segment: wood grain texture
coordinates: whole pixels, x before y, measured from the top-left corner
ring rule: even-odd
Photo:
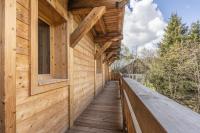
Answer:
[[[131,126],[131,122],[133,119],[134,127],[137,131],[138,130],[143,133],[194,133],[199,132],[200,128],[200,125],[197,123],[200,123],[200,115],[185,107],[166,97],[145,87],[139,83],[133,80],[128,78],[121,79],[123,92],[125,98],[122,103],[127,107],[124,107],[127,114],[129,111],[129,115],[125,116],[127,127],[129,127],[130,131],[130,133],[133,128],[133,126]],[[134,115],[132,117],[131,113],[132,111]],[[135,114],[135,118],[133,117]],[[131,118],[132,120],[129,119]]]
[[[74,119],[76,119],[84,110],[92,100],[94,97],[94,68],[94,44],[92,40],[89,35],[90,34],[87,34],[80,40],[78,44],[73,50],[73,73],[72,77],[74,90],[73,89],[74,105],[74,111],[73,109],[74,115]],[[78,22],[74,21],[73,22],[73,27],[75,28],[78,24]]]
[[[30,0],[17,0],[16,9],[17,13],[17,25],[16,23],[17,31],[17,40],[16,38],[17,43],[16,66],[15,65],[16,73],[16,128],[16,132],[21,133],[25,133],[30,132],[34,133],[38,132],[43,133],[49,132],[58,133],[66,131],[68,127],[68,105],[69,99],[68,85],[65,81],[60,87],[56,84],[52,84],[53,90],[40,94],[34,96],[30,96],[31,70],[30,66],[31,60],[30,55],[31,57],[31,48],[37,42],[30,43],[31,24],[29,19],[31,19],[30,12],[31,11],[30,6]],[[65,25],[60,26],[56,30],[64,29],[60,32],[59,37],[62,38],[58,43],[64,47],[67,45],[65,41],[65,35],[63,32],[67,30]],[[60,61],[63,65],[59,71],[59,73],[63,73],[66,74],[66,61],[62,53],[67,49],[56,49],[61,51],[61,56],[63,56]],[[44,88],[49,89],[50,86],[43,86]],[[67,0],[59,0],[65,2]],[[35,0],[31,1],[35,3]],[[27,18],[29,20],[27,24]],[[34,10],[33,12],[35,12],[37,16],[37,14]]]
[[[70,43],[70,45],[73,49],[77,44],[80,40],[81,40],[83,36],[87,34],[100,18],[102,17],[106,10],[105,6],[101,6],[103,7],[96,7],[93,9],[92,10],[84,19],[78,26],[75,31],[71,34]]]
[[[70,35],[78,25],[79,21],[75,22],[73,18],[67,19],[66,23],[62,25],[56,27],[56,45],[55,50],[59,52],[54,58],[56,58],[55,63],[58,72],[57,73],[66,75],[70,78],[70,82],[63,82],[59,85],[54,83],[50,86],[45,84],[40,88],[46,90],[41,93],[35,92],[36,95],[30,95],[31,86],[32,82],[37,81],[36,79],[32,79],[31,76],[35,76],[32,70],[33,67],[31,65],[37,57],[37,55],[31,56],[33,51],[31,50],[37,43],[37,34],[31,31],[37,29],[37,23],[31,23],[31,19],[37,22],[38,14],[36,9],[29,8],[33,3],[36,7],[38,4],[36,0],[16,0],[16,29],[16,43],[17,47],[16,62],[14,66],[16,70],[16,124],[16,131],[19,133],[61,133],[66,131],[68,127],[73,125],[73,121],[85,110],[94,98],[94,92],[97,96],[103,89],[103,87],[109,74],[108,65],[104,64],[103,67],[102,73],[95,75],[95,61],[94,57],[95,53],[95,44],[93,41],[93,37],[90,32],[85,33],[78,42],[76,48],[69,48],[69,43]],[[103,19],[98,19],[96,31],[110,32],[119,30],[117,19],[121,17],[120,10],[111,9]],[[116,99],[115,82],[110,87],[112,91],[108,90],[104,95],[107,100],[116,101],[114,102],[107,102],[109,107],[104,107],[105,101],[101,101],[101,98],[99,99],[100,105],[95,107],[98,112],[101,112],[99,119],[107,113],[103,111],[115,113],[114,109],[118,110],[118,106],[113,108],[113,103],[118,102]],[[107,128],[116,127],[120,124],[119,120],[111,115],[107,115],[113,119],[113,121],[106,118]],[[56,2],[60,2],[63,7],[67,10],[67,0],[55,0]],[[48,10],[47,14],[52,12],[51,9],[52,7],[57,8],[54,4],[47,0],[50,4],[51,8],[43,8]],[[103,129],[98,132],[108,132],[111,130]],[[74,18],[78,17],[83,18],[87,17],[87,12],[85,16],[74,16]],[[108,97],[106,96],[114,93],[113,97]],[[103,14],[105,9],[101,9],[101,14]],[[64,14],[62,12],[56,11],[60,15]],[[90,120],[84,120],[88,123],[91,123]],[[66,45],[68,45],[68,49],[64,49]],[[63,51],[69,51],[65,55]],[[88,128],[82,129],[87,132]],[[101,107],[106,110],[101,111]],[[114,26],[110,26],[113,22]],[[95,116],[94,112],[91,116]],[[112,131],[117,133],[120,131]],[[33,16],[30,16],[32,11]],[[102,18],[101,15],[97,16]],[[30,37],[34,34],[33,38]],[[33,42],[32,39],[36,39]],[[64,58],[68,56],[68,59]],[[94,91],[96,86],[96,92]],[[121,113],[119,112],[115,115],[119,114]]]
[[[39,0],[38,3],[39,15],[43,17],[44,17],[52,23],[50,24],[58,25],[56,24],[61,24],[66,22],[68,18],[67,14],[67,10],[61,5],[59,1],[55,0]],[[61,0],[64,1],[66,0]],[[40,14],[41,13],[43,14]]]
[[[95,55],[95,59],[99,58],[112,44],[113,43],[111,39],[110,41],[106,42],[101,48]]]
[[[106,6],[108,8],[116,8],[116,3],[120,0],[89,0],[91,1],[85,0],[71,0],[70,3],[70,7],[69,7],[70,9],[85,8],[92,8],[90,7],[94,8],[92,7]]]
[[[63,79],[67,79],[67,75],[68,73],[66,67],[67,69],[67,50],[68,52],[67,43],[67,27],[66,20],[61,23],[56,23],[52,22],[53,19],[53,22],[56,18],[50,16],[57,11],[54,10],[59,10],[60,4],[54,1],[50,1],[54,4],[49,7],[48,5],[48,1],[43,0],[39,1],[35,0],[31,0],[30,9],[30,28],[31,32],[30,36],[29,33],[30,32],[22,30],[25,28],[19,28],[17,29],[22,29],[16,33],[22,34],[29,35],[30,37],[31,49],[30,53],[31,57],[30,63],[31,67],[31,95],[34,95],[55,89],[61,88],[66,86],[69,84],[68,79],[63,82]],[[39,18],[43,20],[49,24],[51,28],[50,29],[51,36],[50,39],[51,40],[50,47],[51,63],[50,70],[51,68],[50,78],[46,79],[43,78],[41,79],[46,81],[40,81],[39,77],[42,77],[42,75],[38,75],[38,24],[38,20]],[[53,79],[57,79],[58,82],[53,84],[50,81]],[[48,12],[43,10],[47,8],[51,11]],[[50,8],[56,8],[53,10]],[[63,8],[62,10],[67,10]],[[41,84],[41,83],[45,83],[46,84]],[[27,29],[25,30],[28,30],[28,26]]]
[[[82,19],[83,21],[89,12],[91,12],[92,8],[102,6],[106,6],[106,11],[102,18],[97,22],[91,30],[93,35],[95,39],[95,42],[101,45],[108,41],[108,37],[107,34],[117,34],[122,36],[119,36],[119,40],[120,42],[117,44],[113,44],[109,49],[108,47],[108,51],[112,50],[112,48],[120,48],[121,44],[121,41],[123,38],[122,33],[123,27],[123,23],[125,7],[128,1],[126,0],[100,0],[102,1],[96,0],[73,0],[69,1],[70,10],[73,14],[74,15]],[[114,62],[115,60],[111,61]],[[98,37],[101,36],[103,37]]]
[[[68,133],[86,133],[90,132],[101,133],[122,133],[121,112],[118,86],[118,82],[111,81],[105,86],[104,91],[97,96],[96,98],[80,116],[75,122],[75,124],[70,131],[66,132]]]
[[[5,133],[14,133],[16,129],[16,90],[15,79],[16,73],[15,69],[16,61],[16,1],[14,0],[1,0],[0,3],[0,25],[1,23],[0,30],[0,101],[0,132]]]

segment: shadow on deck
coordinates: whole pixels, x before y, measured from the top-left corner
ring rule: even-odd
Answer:
[[[113,81],[109,81],[111,82],[108,82],[104,89],[92,102],[88,107],[79,117],[75,122],[73,127],[66,133],[122,133],[122,114],[120,100],[120,96],[118,86],[118,82]]]

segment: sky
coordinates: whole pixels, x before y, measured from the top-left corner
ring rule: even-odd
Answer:
[[[190,24],[195,21],[200,20],[200,0],[154,0],[154,1],[158,6],[158,7],[162,13],[165,19],[166,22],[170,16],[172,12],[176,12],[178,15],[182,17],[184,23]]]
[[[200,21],[200,0],[130,0],[130,4],[133,9],[132,13],[127,6],[126,8],[124,24],[124,36],[123,43],[128,47],[134,52],[136,51],[140,54],[141,52],[144,48],[152,50],[156,50],[157,49],[157,45],[162,39],[164,34],[164,30],[167,25],[167,21],[168,21],[171,14],[172,13],[176,13],[183,18],[183,23],[185,23],[189,25],[193,22],[199,19]]]

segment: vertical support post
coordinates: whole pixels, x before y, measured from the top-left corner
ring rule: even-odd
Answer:
[[[16,77],[15,73],[16,67],[16,0],[0,0],[0,132],[5,133],[15,133],[16,131]]]

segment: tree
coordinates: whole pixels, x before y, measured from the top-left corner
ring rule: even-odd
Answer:
[[[166,26],[164,37],[161,43],[160,44],[160,53],[162,57],[167,51],[168,51],[170,47],[177,43],[181,43],[185,40],[185,36],[187,32],[187,26],[186,28],[185,24],[182,24],[181,19],[177,14],[172,14],[169,21],[167,28]]]
[[[192,23],[191,28],[189,32],[189,37],[188,37],[190,42],[192,43],[199,42],[200,42],[200,21],[196,21],[198,22]]]
[[[187,27],[181,22],[181,18],[174,14],[173,14],[170,19],[169,23],[165,31],[164,37],[160,44],[160,50],[159,48],[160,54],[150,64],[150,69],[147,74],[147,81],[151,83],[149,84],[159,92],[191,108],[196,112],[200,112],[200,22],[198,21],[192,24],[188,33]]]

